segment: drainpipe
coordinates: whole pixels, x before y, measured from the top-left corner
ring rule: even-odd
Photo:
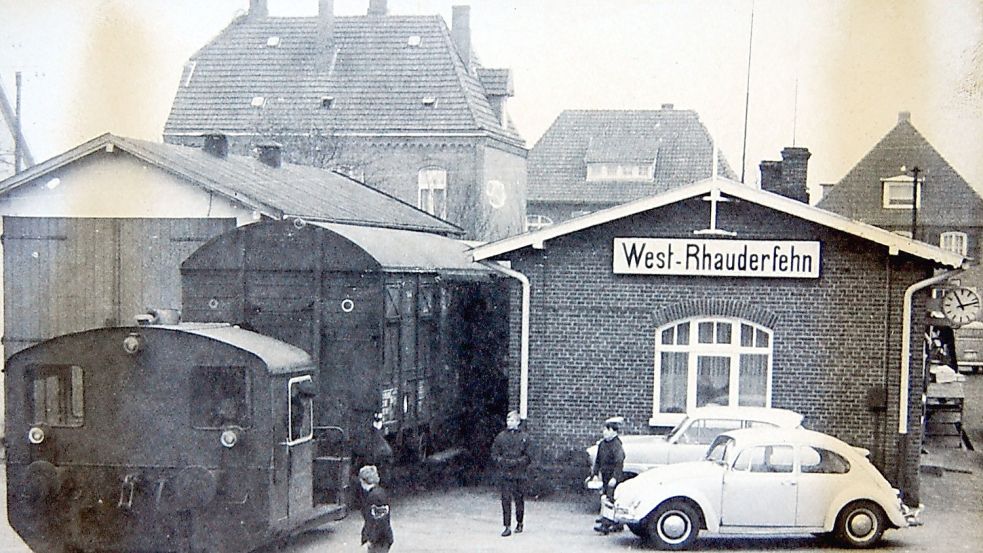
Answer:
[[[517,279],[522,285],[521,327],[520,342],[520,379],[519,410],[520,418],[524,420],[527,418],[528,406],[528,360],[530,317],[531,284],[527,276],[522,273],[495,262],[481,261],[480,263],[492,270],[509,277]]]
[[[902,349],[899,407],[899,422],[898,433],[903,435],[908,433],[908,416],[909,384],[911,344],[911,333],[912,299],[916,292],[944,281],[963,272],[963,269],[957,269],[952,271],[948,271],[935,276],[915,283],[908,287],[904,293],[903,308]]]

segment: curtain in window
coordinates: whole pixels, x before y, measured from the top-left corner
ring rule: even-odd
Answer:
[[[767,381],[767,370],[768,356],[761,354],[741,354],[740,359],[739,388],[739,406],[765,406]]]
[[[729,390],[730,358],[719,356],[700,356],[697,361],[697,389],[696,406],[700,407],[712,403],[723,405],[729,405]]]
[[[684,352],[662,352],[661,357],[660,400],[659,411],[665,413],[684,413],[686,409],[688,361],[688,354]]]

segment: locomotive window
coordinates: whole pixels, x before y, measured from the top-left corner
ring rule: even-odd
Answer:
[[[248,426],[248,384],[245,369],[232,367],[196,367],[191,385],[191,420],[194,428],[221,428],[228,425]]]
[[[83,370],[78,366],[46,366],[37,368],[31,375],[32,381],[33,418],[35,423],[44,423],[54,426],[82,427],[84,417]]]
[[[311,376],[302,376],[289,379],[289,410],[288,415],[289,427],[288,444],[291,445],[310,440],[313,435],[313,398],[315,392]]]

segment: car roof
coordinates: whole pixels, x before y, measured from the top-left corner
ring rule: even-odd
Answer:
[[[739,447],[773,444],[808,445],[820,447],[841,453],[848,452],[852,455],[857,453],[856,448],[832,436],[803,428],[754,428],[729,431],[721,434],[733,438]]]
[[[727,418],[756,421],[771,423],[781,428],[793,428],[801,426],[803,418],[801,414],[786,409],[759,407],[739,406],[735,407],[711,405],[693,409],[686,414],[691,418]]]

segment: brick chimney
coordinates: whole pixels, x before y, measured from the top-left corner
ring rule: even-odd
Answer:
[[[760,165],[761,175],[761,189],[767,191],[782,195],[807,204],[809,199],[807,184],[807,173],[808,161],[811,155],[807,148],[801,147],[786,147],[782,152],[782,161],[762,161]]]
[[[369,7],[367,11],[367,15],[372,16],[384,16],[388,14],[387,0],[370,0]]]
[[[228,154],[228,140],[225,134],[217,132],[205,134],[202,149],[207,153],[218,158],[225,159]]]
[[[900,111],[898,114],[898,124],[903,123],[905,122],[910,123],[911,117],[911,113],[908,111]]]
[[[269,13],[268,11],[267,0],[250,0],[249,10],[247,15],[251,19],[264,17],[268,17]]]
[[[282,164],[282,147],[280,144],[272,142],[256,144],[257,159],[266,165],[273,168],[279,168]]]
[[[457,50],[462,60],[466,67],[471,67],[471,42],[470,19],[470,6],[462,5],[452,6],[452,19],[451,36]]]
[[[317,31],[317,43],[321,62],[325,67],[329,66],[334,55],[334,27],[335,23],[334,8],[334,0],[319,0]]]

